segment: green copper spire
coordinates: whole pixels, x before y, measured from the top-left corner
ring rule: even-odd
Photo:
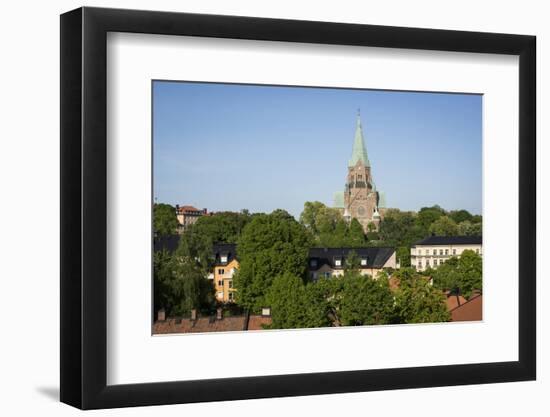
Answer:
[[[370,167],[370,164],[364,142],[361,121],[360,117],[360,113],[358,110],[356,130],[354,142],[351,159],[350,160],[348,166],[351,167],[355,166],[358,161],[361,160],[365,166]]]

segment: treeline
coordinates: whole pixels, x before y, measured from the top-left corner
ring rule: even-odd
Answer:
[[[400,285],[391,289],[388,274],[380,274],[377,280],[353,270],[348,270],[338,279],[323,278],[316,282],[305,283],[296,276],[288,273],[277,276],[267,293],[266,300],[272,309],[272,323],[270,328],[300,328],[410,323],[449,322],[450,316],[446,306],[446,298],[443,292],[431,286],[428,280],[410,269],[395,271],[393,279],[398,279]]]
[[[402,300],[391,308],[382,302],[389,293],[384,288],[385,281],[364,277],[353,271],[347,271],[344,279],[322,280],[317,283],[310,283],[307,275],[308,249],[317,246],[331,247],[398,246],[398,256],[402,266],[409,265],[410,244],[432,234],[457,234],[458,228],[481,232],[481,216],[473,216],[464,210],[448,212],[438,207],[423,208],[417,213],[388,210],[379,232],[371,231],[365,234],[357,220],[346,223],[338,210],[329,208],[318,202],[307,202],[299,221],[283,210],[276,210],[270,214],[242,212],[227,212],[201,217],[181,237],[179,246],[173,255],[163,250],[154,254],[154,291],[155,309],[165,308],[170,315],[187,315],[191,309],[212,310],[216,305],[212,283],[206,278],[214,263],[212,245],[217,242],[236,243],[240,267],[233,279],[237,305],[252,312],[259,312],[262,306],[271,305],[274,326],[290,327],[290,321],[300,322],[300,327],[318,327],[319,323],[348,324],[435,321],[442,312],[442,289],[453,289],[468,294],[481,287],[481,261],[451,260],[433,272],[434,286],[429,290],[424,284],[426,280],[412,279],[421,275],[408,269],[396,271],[398,275],[408,274],[403,280],[404,284],[393,296]],[[157,236],[176,233],[175,208],[165,205],[154,205],[154,226]],[[429,300],[439,300],[427,310],[435,313],[423,319],[421,308],[424,297],[405,299],[413,293],[427,295]],[[381,297],[378,301],[368,298],[377,294]],[[378,311],[373,316],[368,312],[371,307]],[[417,311],[408,303],[418,303]]]
[[[431,235],[444,236],[482,236],[482,216],[474,215],[465,210],[459,210],[447,211],[437,205],[431,207],[423,207],[417,212],[394,209],[388,209],[381,224],[377,240],[369,242],[373,244],[382,244],[386,246],[396,247],[397,256],[402,266],[410,266],[410,248],[414,243]]]

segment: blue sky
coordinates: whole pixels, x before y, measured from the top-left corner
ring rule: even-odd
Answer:
[[[377,189],[385,193],[387,206],[407,210],[417,210],[422,207],[437,204],[447,209],[465,209],[480,215],[482,206],[482,96],[474,95],[269,86],[154,81],[153,85],[153,126],[154,196],[158,202],[183,205],[188,204],[214,211],[247,209],[253,212],[270,212],[279,207],[298,217],[305,201],[319,201],[332,206],[334,192],[343,190],[355,131],[357,109],[360,108],[365,141]]]

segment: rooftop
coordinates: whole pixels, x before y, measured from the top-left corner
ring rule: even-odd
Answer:
[[[176,209],[178,213],[198,212],[204,212],[206,211],[202,209],[198,209],[193,206],[187,205],[183,205],[185,206],[177,206]]]
[[[315,268],[311,268],[311,262],[310,265],[310,269],[317,269],[326,264],[332,267],[335,267],[334,262],[335,259],[345,259],[352,251],[356,253],[359,258],[367,258],[367,263],[366,268],[382,268],[395,251],[395,249],[391,247],[371,247],[355,248],[344,247],[340,248],[311,248],[309,251],[309,259],[317,259],[317,265]]]
[[[236,250],[238,245],[231,243],[218,243],[213,245],[213,252],[215,259],[215,265],[224,265],[231,262],[232,260],[237,258]],[[226,261],[223,263],[221,259],[222,257],[226,257]]]
[[[163,321],[156,321],[153,325],[153,334],[199,333],[238,331],[255,330],[264,330],[263,325],[267,325],[271,324],[271,317],[266,317],[258,315],[251,315],[247,318],[245,315],[225,317],[219,321],[215,316],[210,316],[198,317],[195,321],[188,318],[180,318],[170,317]]]
[[[454,309],[450,310],[451,316],[452,321],[482,321],[482,295],[480,294],[472,297],[467,301],[459,306],[455,307]]]
[[[431,236],[416,242],[412,246],[425,245],[463,245],[482,244],[482,236]]]

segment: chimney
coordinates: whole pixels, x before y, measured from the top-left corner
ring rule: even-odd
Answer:
[[[166,317],[166,314],[164,309],[159,309],[157,315],[157,320],[160,321],[165,321]]]
[[[197,319],[197,311],[196,309],[192,309],[191,312],[191,320],[194,321]]]
[[[217,308],[217,314],[216,316],[217,320],[222,320],[223,318],[223,312],[222,308]]]

